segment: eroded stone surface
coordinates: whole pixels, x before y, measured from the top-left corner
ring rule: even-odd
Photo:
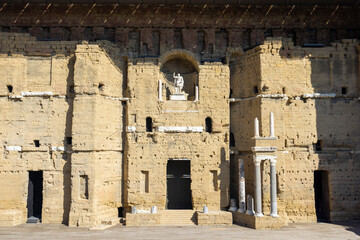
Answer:
[[[167,208],[167,161],[191,161],[191,202],[193,210],[202,211],[205,204],[210,212],[228,209],[230,201],[230,189],[239,189],[236,173],[230,177],[231,169],[237,169],[237,159],[243,159],[245,178],[245,193],[254,196],[254,154],[271,151],[276,158],[277,201],[279,222],[312,222],[316,220],[314,188],[314,170],[328,171],[329,179],[329,211],[331,220],[347,220],[359,217],[359,138],[359,41],[346,39],[330,44],[329,38],[324,48],[301,47],[299,43],[306,43],[303,28],[296,44],[289,38],[265,38],[259,28],[250,32],[209,28],[202,34],[195,29],[184,28],[185,16],[179,15],[177,25],[180,29],[164,28],[156,35],[150,27],[138,31],[125,28],[116,28],[114,44],[106,41],[91,42],[67,41],[38,41],[35,37],[47,29],[32,27],[30,33],[0,33],[0,179],[0,225],[13,225],[26,222],[29,171],[43,171],[43,188],[42,223],[65,223],[71,226],[97,226],[118,218],[118,207],[129,212],[132,206],[141,211],[149,211],[155,205],[160,212]],[[262,211],[266,215],[270,215],[270,160],[261,162]],[[174,93],[173,72],[180,73],[184,81],[183,91],[188,95],[180,101],[170,101]],[[82,40],[81,34],[87,29],[71,28],[69,40]],[[104,27],[94,27],[91,34],[101,39],[105,32]],[[51,27],[50,36],[65,36],[65,30]],[[225,15],[223,26],[232,26],[229,15]],[[6,8],[7,13],[0,16],[0,22],[9,22],[3,16],[13,13]],[[219,223],[217,219],[204,215],[203,219]],[[208,12],[199,26],[207,26],[204,19],[209,18]],[[247,45],[259,45],[248,50],[242,50]],[[141,23],[129,22],[135,28]],[[203,44],[204,54],[197,48]],[[75,4],[74,9],[84,11]],[[257,117],[258,127],[253,126]],[[49,24],[45,17],[44,24]]]

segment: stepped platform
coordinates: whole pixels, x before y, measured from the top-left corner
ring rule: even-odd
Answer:
[[[168,226],[176,226],[199,225],[203,226],[228,225],[232,225],[232,214],[229,212],[217,211],[213,211],[206,214],[193,210],[162,210],[155,214],[149,213],[126,214],[126,226],[155,226],[159,225]]]

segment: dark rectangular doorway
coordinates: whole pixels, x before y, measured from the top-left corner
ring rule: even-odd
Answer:
[[[28,190],[27,207],[28,213],[27,218],[34,217],[40,219],[41,219],[42,207],[42,203],[43,197],[42,193],[43,189],[43,172],[41,171],[29,171],[29,179]]]
[[[190,160],[168,160],[167,167],[167,204],[166,209],[192,209],[191,183],[190,166]]]
[[[315,199],[315,203],[316,213],[318,221],[329,221],[330,219],[330,209],[329,198],[330,200],[329,191],[329,180],[328,173],[327,171],[323,171],[317,170],[318,171],[314,171],[314,183]]]

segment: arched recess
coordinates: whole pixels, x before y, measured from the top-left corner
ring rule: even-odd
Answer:
[[[212,133],[212,119],[209,117],[208,116],[205,120],[205,128],[206,132],[211,133]]]
[[[233,133],[231,131],[230,133],[230,142],[229,143],[230,147],[235,147],[235,137]]]
[[[153,54],[157,56],[159,56],[160,52],[160,31],[156,31],[158,30],[154,31],[153,32]]]
[[[201,30],[200,29],[197,33],[197,53],[202,55],[205,50],[206,41],[205,40],[205,32]]]
[[[173,73],[177,74],[180,73],[184,80],[184,84],[183,91],[188,94],[188,100],[195,100],[195,86],[198,86],[199,65],[198,64],[199,61],[191,52],[183,50],[174,50],[163,54],[160,58],[160,70],[162,74],[166,89],[166,95],[168,100],[170,95],[170,94],[174,93],[174,82]]]
[[[221,29],[215,32],[215,46],[216,54],[220,54],[222,55],[226,54],[227,49],[229,45],[229,35],[226,29]]]
[[[152,132],[153,130],[153,122],[151,117],[147,117],[146,120],[146,132]]]
[[[190,160],[194,158],[193,146],[193,144],[185,140],[181,139],[174,139],[173,141],[169,141],[167,144],[167,149],[166,156],[167,158],[178,159],[188,159]]]

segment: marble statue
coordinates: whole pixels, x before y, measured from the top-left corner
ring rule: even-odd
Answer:
[[[174,83],[175,89],[175,93],[181,93],[184,85],[184,80],[182,76],[181,76],[179,72],[176,76],[175,73],[173,73]]]

